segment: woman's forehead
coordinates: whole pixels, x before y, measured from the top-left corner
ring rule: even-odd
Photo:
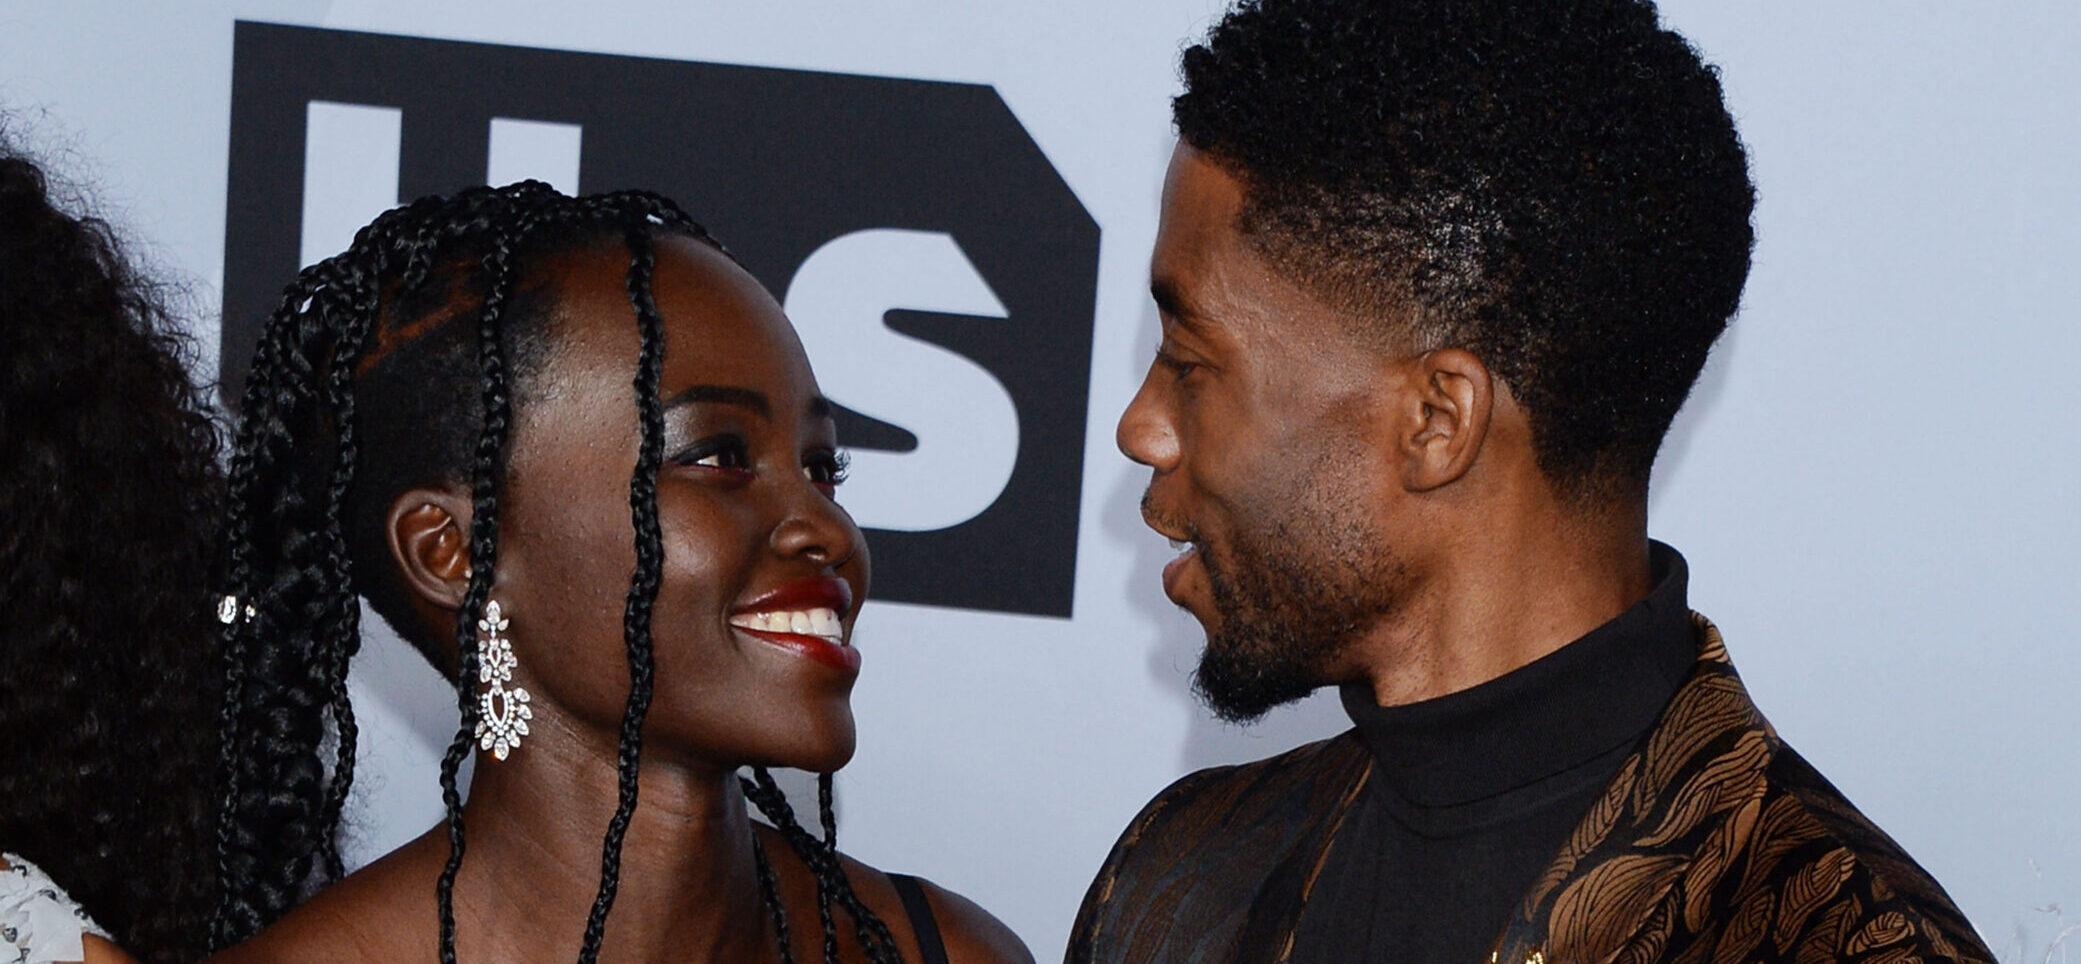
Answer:
[[[814,380],[798,338],[773,297],[748,273],[715,248],[682,235],[656,238],[650,286],[665,338],[663,389],[669,396],[676,386],[699,382],[747,385],[771,394],[815,394]],[[554,265],[560,333],[573,362],[623,369],[633,365],[639,345],[639,328],[629,289],[631,253],[619,243],[572,253]]]

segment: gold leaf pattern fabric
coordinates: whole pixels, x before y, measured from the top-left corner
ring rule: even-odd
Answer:
[[[1683,924],[1694,932],[1702,930],[1711,922],[1714,906],[1711,898],[1714,888],[1744,852],[1757,823],[1761,808],[1760,798],[1752,797],[1727,820],[1721,823],[1694,857],[1683,878],[1684,910]]]
[[[1853,954],[1877,948],[1882,948],[1911,939],[1916,931],[1914,927],[1899,911],[1888,911],[1870,920],[1851,940],[1845,947]]]
[[[1753,797],[1763,778],[1762,766],[1771,751],[1761,732],[1751,731],[1742,735],[1734,748],[1690,774],[1670,805],[1659,827],[1639,841],[1643,847],[1661,847],[1693,833],[1705,819],[1722,814],[1727,809]]]
[[[1853,925],[1862,912],[1862,903],[1853,897],[1849,901],[1833,906],[1822,916],[1818,926],[1809,929],[1798,950],[1795,960],[1798,964],[1817,964],[1837,960],[1851,933]]]
[[[1628,854],[1595,866],[1566,887],[1555,902],[1549,927],[1551,956],[1566,960],[1603,960],[1633,933],[1635,927],[1683,870],[1684,858],[1673,855]]]
[[[1764,892],[1753,896],[1739,907],[1732,917],[1728,919],[1715,940],[1694,942],[1702,949],[1711,948],[1713,964],[1730,964],[1747,959],[1763,941],[1768,931],[1774,895]]]
[[[1627,945],[1611,958],[1617,964],[1653,964],[1664,959],[1664,953],[1674,928],[1670,916],[1675,910],[1665,902]]]
[[[1639,768],[1638,757],[1626,760],[1612,783],[1582,822],[1573,831],[1563,851],[1542,875],[1532,893],[1532,899],[1526,903],[1526,910],[1537,904],[1574,870],[1576,863],[1612,830],[1621,814]]]
[[[1585,964],[1671,962],[1990,961],[1992,956],[1939,885],[1776,735],[1741,686],[1718,630],[1694,616],[1700,651],[1691,676],[1508,919],[1500,922],[1493,962]],[[1065,959],[1070,964],[1256,964],[1280,959],[1307,908],[1308,883],[1369,771],[1370,757],[1350,733],[1256,764],[1205,771],[1182,780],[1151,803],[1118,842],[1086,898]]]
[[[1792,876],[1784,891],[1776,926],[1777,942],[1781,948],[1788,946],[1803,929],[1812,913],[1837,896],[1855,868],[1855,861],[1847,849],[1837,848]]]

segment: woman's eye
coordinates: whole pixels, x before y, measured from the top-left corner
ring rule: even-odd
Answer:
[[[842,452],[816,454],[804,463],[804,472],[811,482],[821,487],[834,489],[844,483],[849,474],[850,456]]]
[[[750,466],[748,448],[742,439],[732,436],[701,440],[673,457],[672,461],[678,465],[730,471],[747,470]]]

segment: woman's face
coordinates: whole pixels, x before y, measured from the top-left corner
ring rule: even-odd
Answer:
[[[833,771],[850,759],[856,742],[849,697],[860,664],[850,634],[870,573],[862,533],[836,501],[836,430],[796,334],[772,297],[750,276],[708,245],[668,235],[657,239],[653,291],[665,334],[661,377],[664,447],[655,500],[664,554],[652,621],[655,690],[646,725],[646,757],[728,767],[755,764]],[[500,512],[501,541],[495,586],[519,662],[517,681],[533,695],[534,729],[562,727],[605,748],[614,747],[629,685],[622,613],[636,561],[629,484],[641,437],[632,381],[641,342],[626,288],[630,254],[615,243],[553,259],[548,265],[560,305],[549,323],[553,349],[516,409]]]

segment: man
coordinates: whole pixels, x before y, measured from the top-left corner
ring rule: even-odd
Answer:
[[[1150,527],[1189,547],[1162,575],[1166,593],[1203,623],[1208,643],[1194,683],[1218,714],[1242,722],[1324,685],[1338,685],[1356,730],[1263,762],[1194,773],[1160,794],[1127,829],[1090,889],[1068,951],[1071,962],[1992,960],[1939,885],[1779,739],[1745,694],[1716,629],[1688,610],[1684,559],[1647,537],[1648,477],[1661,440],[1737,304],[1750,262],[1753,186],[1714,71],[1641,0],[1244,0],[1187,54],[1151,282],[1163,319],[1159,355],[1117,430],[1122,451],[1154,470],[1143,508]]]

